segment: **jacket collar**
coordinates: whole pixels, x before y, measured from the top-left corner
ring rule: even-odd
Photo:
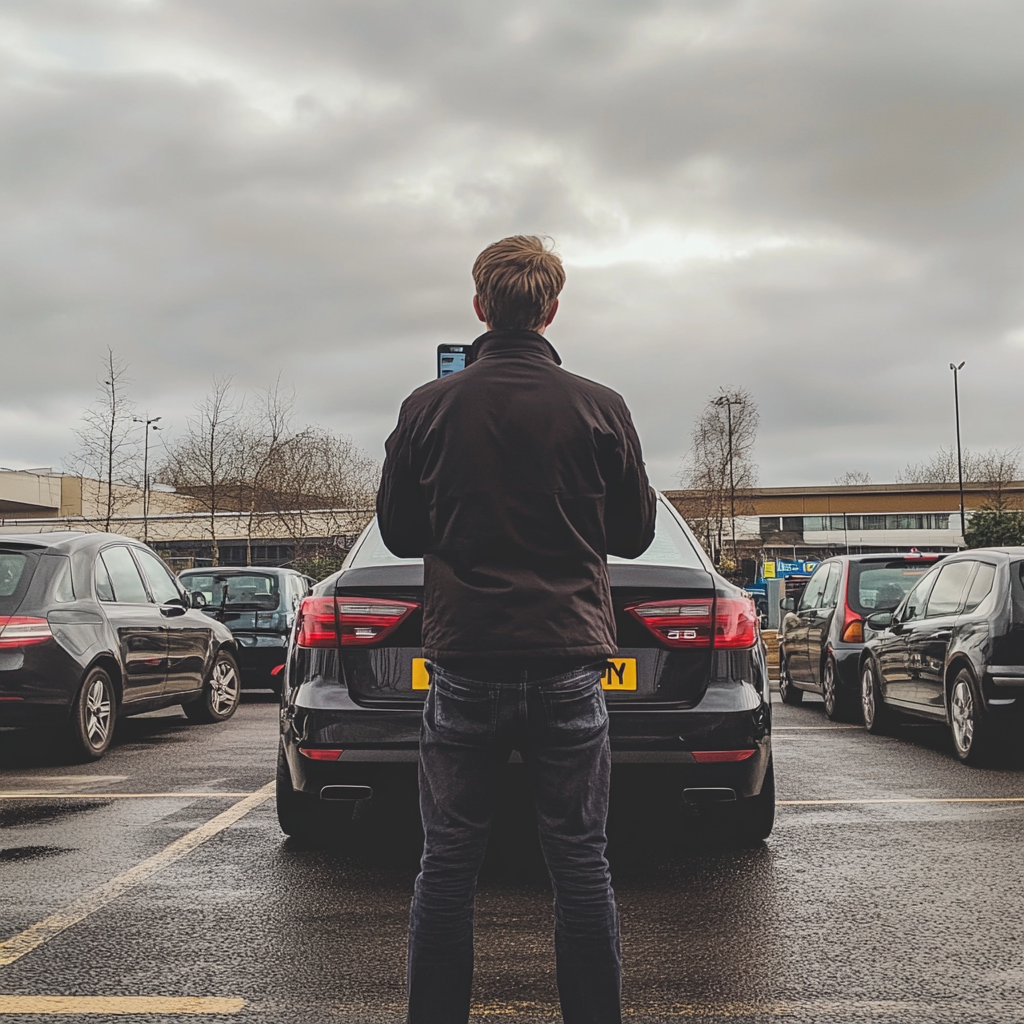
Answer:
[[[466,362],[467,367],[481,358],[517,353],[534,354],[551,360],[560,366],[562,362],[557,352],[544,336],[534,331],[500,329],[486,332],[475,340],[470,349]]]

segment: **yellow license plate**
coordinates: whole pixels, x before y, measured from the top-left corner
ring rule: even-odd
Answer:
[[[426,667],[426,659],[422,658],[414,658],[412,665],[412,690],[425,690],[429,689],[430,683],[429,673]]]
[[[637,687],[637,678],[636,659],[610,658],[608,667],[602,676],[601,683],[603,689],[607,691],[635,691]]]
[[[602,677],[601,682],[603,690],[622,691],[635,691],[637,687],[637,680],[636,659],[609,659],[609,665]],[[429,690],[430,682],[429,672],[426,667],[426,659],[420,658],[414,658],[412,665],[412,690]]]

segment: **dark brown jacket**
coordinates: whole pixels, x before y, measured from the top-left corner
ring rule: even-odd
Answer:
[[[655,496],[648,483],[637,436],[624,400],[614,391],[561,369],[558,355],[546,339],[536,332],[495,330],[475,340],[466,369],[418,388],[403,404],[396,429],[388,440],[377,509],[383,541],[396,556],[425,558],[423,649],[427,658],[470,656],[599,658],[616,652],[616,637],[605,556],[637,557],[649,546],[654,536]]]

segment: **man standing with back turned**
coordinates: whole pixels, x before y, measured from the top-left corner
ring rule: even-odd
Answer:
[[[419,784],[425,843],[411,911],[408,972],[409,1024],[467,1024],[473,967],[473,909],[477,875],[484,855],[503,767],[518,750],[531,779],[540,839],[554,889],[557,981],[565,1024],[617,1024],[621,1019],[618,919],[605,852],[610,773],[608,717],[600,681],[608,657],[616,652],[615,626],[605,556],[638,557],[654,539],[655,502],[628,409],[618,393],[561,369],[559,356],[542,335],[555,316],[565,276],[561,260],[536,237],[514,236],[488,246],[476,260],[474,309],[488,329],[471,347],[466,369],[417,389],[402,405],[397,427],[389,439],[377,507],[383,541],[397,557],[424,557],[423,649],[432,679],[421,730]]]

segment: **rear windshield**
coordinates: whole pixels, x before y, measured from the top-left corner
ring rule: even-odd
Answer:
[[[211,574],[182,575],[179,580],[189,593],[202,593],[208,606],[231,608],[241,610],[274,610],[278,608],[280,594],[277,577],[269,574]]]
[[[637,559],[626,559],[615,556],[608,556],[608,564],[635,564],[703,568],[703,564],[693,543],[684,529],[663,502],[657,502],[655,537],[650,547]],[[360,568],[372,566],[407,564],[420,564],[422,559],[400,559],[393,555],[384,544],[375,518],[366,530],[362,542],[358,544],[345,568]]]
[[[909,562],[902,560],[890,560],[883,562],[851,562],[848,600],[852,609],[861,614],[870,614],[876,611],[894,609],[922,576],[935,565],[935,561]]]
[[[0,551],[0,615],[10,615],[15,613],[20,605],[32,577],[37,556],[29,553],[8,551]]]

